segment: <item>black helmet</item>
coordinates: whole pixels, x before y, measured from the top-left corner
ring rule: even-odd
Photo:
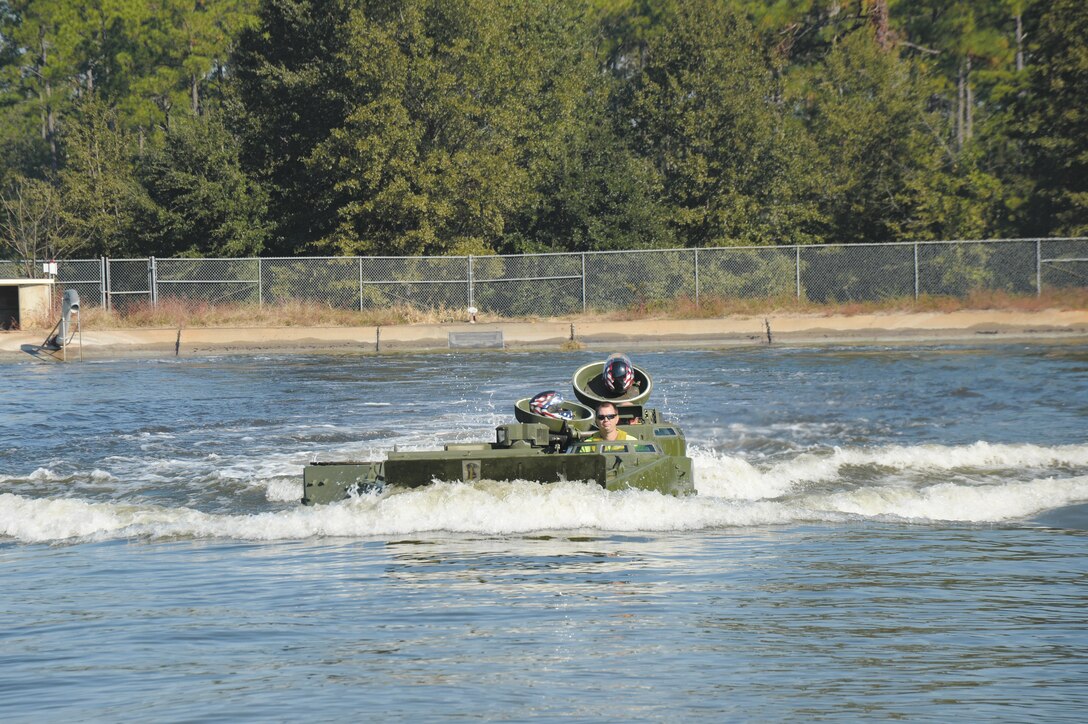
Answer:
[[[562,408],[563,398],[557,391],[552,390],[539,393],[530,400],[529,407],[531,412],[537,415],[553,418],[569,420],[573,419],[573,411]]]
[[[630,360],[626,355],[614,354],[605,361],[602,374],[606,386],[616,395],[626,392],[630,387],[634,379],[634,368]]]

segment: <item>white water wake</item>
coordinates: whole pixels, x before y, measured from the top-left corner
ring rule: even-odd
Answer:
[[[1022,478],[1026,471],[1046,472],[1055,471],[1075,472],[1080,468],[1088,468],[1088,445],[1042,446],[1030,444],[994,444],[979,442],[963,446],[924,445],[914,446],[889,446],[874,448],[839,448],[801,454],[789,460],[760,467],[743,459],[697,449],[691,451],[697,474],[697,487],[700,494],[743,500],[778,498],[816,483],[840,481],[846,469],[859,469],[862,477],[878,478],[891,477],[939,478],[955,472],[959,476]]]
[[[877,519],[924,523],[935,521],[996,523],[1026,518],[1040,512],[1088,501],[1088,445],[1046,446],[977,444],[965,446],[915,446],[833,450],[803,454],[789,460],[760,466],[741,459],[698,450],[692,452],[699,496],[676,498],[643,491],[608,492],[594,485],[572,482],[543,485],[525,482],[440,483],[426,488],[366,496],[336,505],[292,508],[246,515],[206,513],[192,508],[91,500],[81,497],[35,497],[18,493],[0,493],[0,537],[28,543],[128,539],[225,538],[249,540],[285,540],[321,537],[385,537],[440,531],[498,535],[560,530],[641,531],[678,531]],[[263,479],[239,482],[250,487],[263,486],[268,501],[290,500],[299,494],[297,481],[264,468]]]

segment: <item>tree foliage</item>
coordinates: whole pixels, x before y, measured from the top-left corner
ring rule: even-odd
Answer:
[[[141,185],[137,176],[134,139],[132,132],[119,128],[116,113],[101,102],[91,100],[83,103],[72,116],[79,121],[70,124],[65,140],[67,162],[57,180],[69,224],[82,246],[93,249],[95,253],[108,256],[139,256],[142,251],[137,244],[138,219],[148,212],[151,203],[146,189]]]
[[[0,196],[0,248],[21,266],[23,276],[32,278],[40,275],[37,261],[62,257],[80,245],[67,227],[58,193],[52,185],[36,179],[18,178],[12,182],[4,194]]]
[[[262,251],[269,232],[267,197],[262,187],[245,174],[240,164],[238,147],[217,113],[177,121],[166,133],[162,144],[143,157],[137,175],[148,193],[150,202],[138,233],[146,247],[156,248],[161,256],[205,256],[224,257],[255,256]]]
[[[0,183],[8,204],[51,209],[67,242],[55,249],[109,255],[467,254],[749,244],[753,245],[1088,233],[1085,66],[1088,5],[1074,0],[856,0],[836,2],[817,0],[223,0],[89,0],[79,5],[51,0],[0,0]]]
[[[1024,221],[1028,232],[1036,234],[1088,235],[1088,80],[1088,5],[1074,0],[1053,0],[1040,15],[1032,45],[1033,62],[1026,93],[1020,98],[1015,135],[1024,141],[1027,173],[1033,188]]]
[[[240,34],[233,67],[238,100],[237,111],[245,167],[266,187],[273,215],[274,235],[269,250],[283,255],[313,250],[308,247],[318,239],[327,238],[336,227],[336,211],[326,193],[332,182],[324,170],[308,162],[317,147],[345,118],[349,104],[346,73],[341,61],[347,48],[351,3],[347,0],[264,0],[257,11],[257,23]]]
[[[803,130],[783,102],[781,86],[765,63],[750,23],[712,0],[687,1],[671,16],[666,31],[649,42],[648,59],[636,85],[630,110],[638,151],[653,162],[662,177],[670,224],[678,237],[691,246],[810,242],[811,224],[820,216],[812,195],[814,179],[806,165],[812,153]]]
[[[925,104],[936,92],[935,83],[915,62],[904,61],[878,44],[868,29],[858,29],[841,38],[817,66],[808,69],[799,99],[803,104],[807,126],[821,154],[818,164],[822,181],[820,206],[827,214],[824,236],[847,242],[875,242],[943,236],[970,238],[984,233],[993,202],[989,181],[967,158],[953,150],[943,117]]]

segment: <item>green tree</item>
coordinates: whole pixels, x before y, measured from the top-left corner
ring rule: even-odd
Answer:
[[[803,130],[782,104],[782,89],[774,77],[755,33],[747,21],[710,0],[694,0],[679,7],[666,32],[651,41],[644,73],[636,80],[630,122],[639,152],[651,161],[663,179],[664,196],[677,237],[687,246],[809,242],[820,217],[813,186],[817,181],[808,165],[815,155]]]
[[[201,116],[181,119],[166,132],[162,145],[145,155],[137,176],[149,195],[149,204],[141,208],[148,216],[139,226],[143,252],[158,256],[255,256],[262,251],[270,226],[266,219],[267,199],[262,189],[245,175],[240,166],[237,143],[215,112]]]
[[[1088,6],[1076,0],[1054,0],[1042,10],[1031,42],[1028,91],[1019,101],[1015,116],[1018,122],[1016,136],[1023,141],[1027,158],[1026,167],[1032,192],[1029,203],[1023,208],[1023,227],[1029,235],[1088,235],[1088,112],[1084,109],[1088,95]]]
[[[923,64],[900,57],[894,49],[881,48],[869,29],[861,29],[843,38],[820,65],[811,69],[805,103],[807,124],[825,155],[822,174],[823,206],[829,213],[828,241],[844,242],[880,242],[919,238],[974,236],[986,231],[996,203],[997,187],[994,178],[979,170],[972,158],[959,155],[947,139],[945,118],[926,108],[926,99],[932,97],[935,82]]]
[[[15,117],[20,127],[26,127],[21,121],[33,116],[37,121],[37,130],[48,166],[45,171],[55,173],[61,164],[59,144],[60,120],[72,103],[72,90],[79,82],[81,66],[78,7],[60,0],[11,0],[0,14],[0,36],[5,48],[3,55],[7,62],[3,70],[3,80],[10,104],[4,116]]]
[[[173,108],[194,113],[200,109],[200,90],[210,79],[221,77],[231,46],[240,29],[252,21],[255,0],[204,0],[195,3],[178,0],[91,0],[77,4],[52,0],[4,0],[0,5],[0,94],[6,107],[0,110],[8,120],[37,119],[48,165],[45,171],[54,176],[63,164],[63,149],[59,146],[65,121],[76,105],[91,96],[117,108],[117,122],[128,128],[142,128],[145,133],[166,125]]]
[[[118,59],[124,63],[128,85],[124,92],[113,97],[122,110],[125,123],[148,132],[170,128],[174,118],[201,114],[207,105],[206,86],[220,89],[229,56],[239,35],[256,22],[256,0],[205,0],[195,3],[190,0],[155,0],[145,5],[146,15],[135,19],[139,41]],[[221,90],[215,100],[223,100]]]
[[[972,2],[965,0],[919,0],[910,2],[902,1],[895,6],[897,24],[904,46],[925,55],[941,71],[939,77],[944,79],[940,92],[952,124],[954,146],[958,153],[973,140],[980,122],[976,115],[987,108],[991,90],[1013,66],[1015,59],[1015,37],[1011,31],[1015,21],[1016,8],[1009,8],[1004,1]]]
[[[63,258],[78,248],[78,241],[69,233],[61,206],[59,194],[52,184],[37,179],[17,178],[0,197],[0,248],[5,258],[13,258],[22,268],[23,276],[31,278],[40,276],[39,260]]]
[[[118,127],[116,113],[97,100],[86,100],[74,114],[76,121],[69,125],[70,131],[66,136],[67,162],[59,177],[66,219],[75,237],[94,255],[119,256],[139,254],[145,251],[138,245],[138,219],[148,216],[151,202],[138,178],[135,160],[137,149],[134,135]]]
[[[327,172],[308,162],[318,145],[328,139],[332,130],[343,123],[349,108],[344,60],[349,36],[349,19],[354,3],[349,0],[265,0],[258,9],[256,25],[241,32],[233,58],[234,78],[238,96],[237,123],[242,140],[242,165],[261,180],[270,194],[269,207],[274,210],[274,231],[267,248],[275,254],[300,254],[312,241],[329,236],[337,226],[336,205],[327,190],[332,184]]]
[[[542,174],[533,194],[514,216],[504,240],[504,251],[514,253],[562,251],[610,250],[676,246],[676,239],[669,223],[668,209],[662,202],[662,181],[651,163],[635,154],[626,146],[608,118],[601,117],[596,125],[589,119],[578,137],[563,146],[563,154],[546,174]]]
[[[887,48],[891,42],[890,33],[890,10],[888,0],[855,0],[851,2],[827,2],[823,0],[729,0],[729,4],[747,17],[772,51],[771,62],[777,70],[784,72],[791,66],[798,68],[819,63],[840,39],[864,27],[868,27],[875,34],[878,45]]]
[[[640,73],[645,64],[651,41],[658,40],[668,27],[668,19],[676,13],[676,0],[591,0],[596,16],[594,24],[600,28],[603,60],[606,68],[619,77],[630,78]]]
[[[487,253],[497,247],[519,198],[530,191],[529,165],[533,135],[538,132],[542,109],[532,94],[547,91],[547,82],[522,62],[532,53],[542,5],[530,2],[491,3],[479,1],[393,0],[368,4],[352,15],[352,36],[344,59],[353,97],[358,98],[341,126],[333,130],[310,164],[330,170],[337,201],[338,228],[317,245],[341,253],[402,253],[406,254]],[[562,83],[562,74],[551,82]]]
[[[525,102],[525,119],[517,142],[519,162],[528,170],[528,191],[520,196],[505,228],[502,251],[546,251],[637,248],[675,244],[661,198],[661,180],[650,162],[634,153],[623,134],[626,114],[616,111],[616,93],[625,86],[600,69],[602,60],[611,67],[616,58],[600,52],[596,20],[578,2],[554,2],[549,13],[539,14],[523,31],[526,40],[511,51],[518,76],[532,79]]]
[[[578,207],[550,197],[581,174],[579,167],[616,162],[623,149],[615,138],[603,153],[586,146],[589,123],[600,123],[610,94],[595,57],[596,39],[584,7],[574,0],[485,2],[481,0],[385,0],[331,3],[273,1],[262,8],[260,29],[244,35],[238,56],[239,93],[246,112],[247,161],[271,183],[281,248],[349,254],[386,253],[408,254],[481,253],[514,248],[551,248],[579,235],[583,244],[613,243],[587,239],[585,214],[600,208],[600,200]],[[579,217],[560,229],[556,205]],[[629,154],[619,170],[637,176],[637,162]],[[626,196],[613,205],[634,204]]]

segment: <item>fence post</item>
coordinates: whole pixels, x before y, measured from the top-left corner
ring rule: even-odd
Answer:
[[[1036,275],[1037,297],[1040,297],[1042,288],[1041,283],[1041,239],[1036,239]]]
[[[581,252],[581,270],[582,304],[582,310],[584,314],[587,308],[586,291],[586,257],[585,252]]]
[[[697,309],[700,305],[700,291],[699,268],[699,256],[698,254],[699,250],[696,246],[694,250],[694,266],[695,288],[695,303]]]
[[[156,261],[154,255],[148,258],[148,281],[150,301],[152,307],[157,307],[157,278]]]
[[[916,301],[919,297],[920,288],[919,273],[919,253],[918,244],[916,241],[913,246],[914,256],[914,294]]]
[[[361,313],[363,310],[363,263],[361,255],[358,259],[359,290],[359,309]]]
[[[259,256],[257,260],[258,262],[258,298],[259,308],[263,308],[263,260]]]
[[[104,272],[103,276],[105,281],[105,289],[106,309],[108,310],[112,309],[112,293],[110,275],[110,261],[108,257],[103,257],[103,266]]]
[[[108,303],[106,277],[105,257],[100,257],[100,270],[99,274],[100,280],[100,302],[103,308],[108,310]]]
[[[795,245],[795,273],[796,295],[797,300],[799,301],[801,297],[800,263],[800,244]]]
[[[474,307],[474,297],[473,264],[473,257],[470,253],[467,260],[468,280],[468,307]]]

